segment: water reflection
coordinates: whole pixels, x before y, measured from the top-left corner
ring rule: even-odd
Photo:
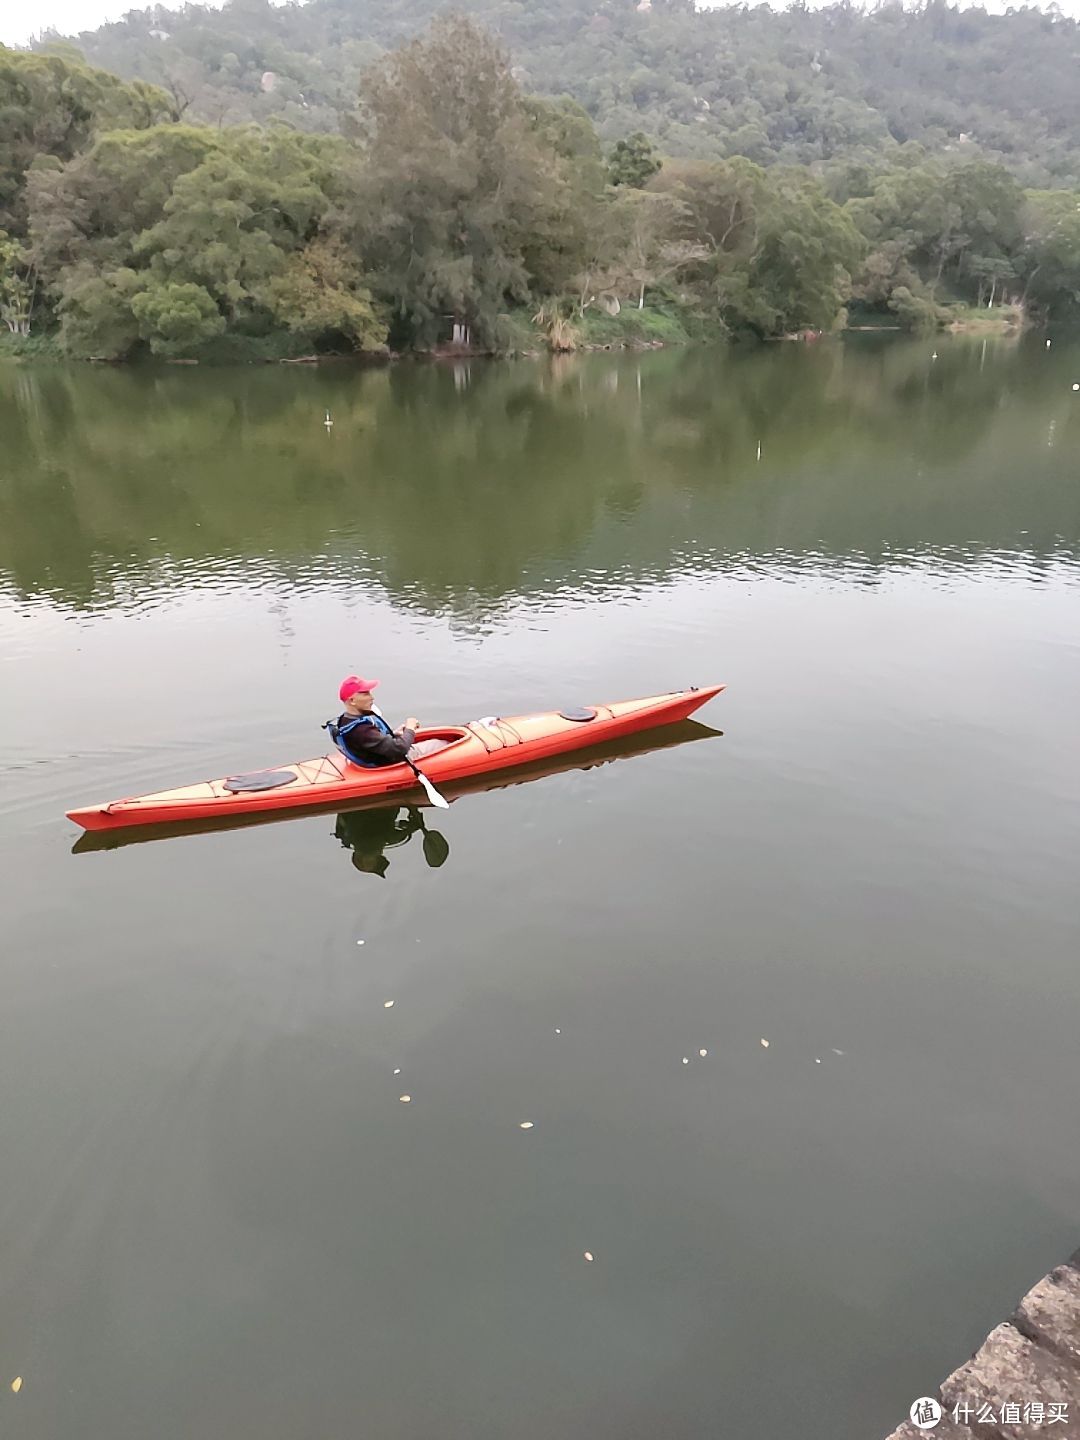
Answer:
[[[360,872],[384,878],[391,863],[385,851],[407,844],[417,832],[423,835],[422,847],[424,858],[429,868],[440,868],[449,857],[449,843],[441,832],[427,827],[422,811],[418,807],[410,806],[403,810],[386,808],[381,810],[345,812],[337,815],[334,833],[342,846],[352,851],[352,864]]]
[[[1076,551],[1080,506],[1069,457],[1080,439],[1080,405],[1070,389],[1080,350],[1064,342],[1047,352],[1037,340],[986,346],[942,339],[933,363],[930,341],[860,338],[820,346],[565,357],[560,362],[470,363],[467,386],[453,368],[406,364],[379,370],[275,368],[211,371],[21,366],[0,371],[0,425],[7,463],[0,479],[0,584],[24,599],[47,597],[67,607],[137,609],[154,598],[196,588],[377,583],[402,605],[476,625],[514,599],[653,583],[683,570],[725,568],[750,555],[758,566],[877,569],[931,563],[945,550],[962,565],[1001,550],[1037,561]]]

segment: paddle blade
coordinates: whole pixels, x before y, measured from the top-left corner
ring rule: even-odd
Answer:
[[[448,857],[450,847],[445,837],[439,831],[425,831],[423,842],[423,851],[426,862],[430,868],[438,868],[443,865]]]
[[[444,809],[449,809],[449,802],[444,798],[423,772],[416,768],[415,772],[432,805]]]

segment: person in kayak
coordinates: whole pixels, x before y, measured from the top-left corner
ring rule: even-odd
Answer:
[[[394,731],[378,710],[371,694],[380,682],[353,675],[346,678],[339,687],[339,697],[345,708],[336,721],[328,723],[327,727],[336,745],[354,763],[365,766],[380,766],[400,763],[407,758],[415,759],[415,734],[420,724],[415,717],[409,717],[398,731]]]

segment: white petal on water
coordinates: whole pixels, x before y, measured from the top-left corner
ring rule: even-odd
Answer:
[[[412,1095],[404,1094],[399,1097],[400,1102],[406,1104],[411,1103]]]
[[[519,1122],[519,1128],[523,1130],[531,1130],[534,1126],[534,1122],[528,1121]]]
[[[760,1044],[763,1048],[769,1048],[770,1043],[768,1039],[762,1038],[761,1037]]]
[[[698,1053],[700,1057],[705,1058],[708,1054],[708,1050],[704,1048],[700,1048]]]
[[[586,1262],[592,1263],[594,1259],[594,1255],[588,1251],[584,1251],[584,1258]]]
[[[383,1008],[386,1009],[392,1008],[395,1004],[395,1000],[389,1000],[384,1002]]]
[[[15,1378],[11,1383],[11,1390],[17,1394],[21,1390],[23,1381],[21,1376]],[[586,1258],[592,1259],[591,1255]]]

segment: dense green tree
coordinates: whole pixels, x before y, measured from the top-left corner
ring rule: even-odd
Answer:
[[[225,319],[210,293],[200,285],[188,282],[161,281],[153,280],[131,297],[131,309],[141,337],[148,342],[152,353],[158,355],[188,355],[225,330]]]
[[[643,132],[638,131],[624,139],[620,139],[612,149],[608,161],[608,181],[615,186],[626,186],[641,189],[661,169],[661,162],[656,153],[654,146]]]
[[[851,276],[861,261],[866,246],[848,215],[826,197],[818,182],[804,172],[780,169],[770,171],[754,249],[746,268],[722,279],[720,291],[721,310],[735,323],[746,324],[763,335],[776,335],[804,328],[831,329],[837,324],[850,293]]]
[[[146,128],[168,117],[171,109],[167,95],[142,83],[125,84],[113,75],[89,67],[78,58],[12,51],[0,46],[0,227],[19,237],[26,232],[25,178],[44,156],[65,162],[87,147],[95,134],[110,128]]]
[[[218,131],[171,125],[139,133],[114,131],[59,171],[38,174],[31,185],[31,253],[48,283],[60,317],[63,342],[75,354],[124,354],[141,341],[161,355],[196,349],[227,328],[253,335],[284,328],[313,341],[324,335],[366,350],[382,343],[386,329],[374,312],[357,255],[344,245],[342,212],[351,191],[352,154],[345,141],[334,137],[306,136],[285,129]]]
[[[404,45],[367,77],[364,94],[371,135],[359,184],[358,233],[378,291],[395,309],[395,330],[400,338],[425,345],[445,336],[449,316],[466,325],[480,343],[492,339],[499,314],[510,304],[528,300],[531,280],[529,260],[535,236],[556,227],[567,206],[562,162],[530,115],[501,46],[461,16],[437,20],[428,36]]]
[[[283,268],[270,279],[267,291],[268,302],[276,318],[290,331],[313,341],[323,337],[341,337],[347,344],[360,351],[378,351],[385,347],[386,326],[376,309],[356,255],[338,239],[319,237],[291,255]]]
[[[140,339],[139,327],[131,304],[145,284],[145,279],[129,267],[119,267],[99,274],[84,266],[78,266],[65,275],[58,302],[61,338],[67,352],[77,357],[117,358],[128,354]]]
[[[1022,269],[1025,279],[1025,297],[1045,311],[1073,318],[1080,316],[1080,194],[1072,192],[1030,192],[1026,199],[1024,220],[1026,233]]]
[[[855,291],[858,298],[887,304],[893,288],[901,287],[918,296],[924,285],[928,297],[937,296],[943,284],[958,296],[980,303],[986,293],[995,295],[1002,283],[1016,277],[1015,259],[1023,248],[1023,194],[1013,177],[1001,166],[978,160],[947,166],[938,160],[923,160],[881,172],[868,195],[850,200],[845,208],[869,244],[869,254],[864,279]]]

